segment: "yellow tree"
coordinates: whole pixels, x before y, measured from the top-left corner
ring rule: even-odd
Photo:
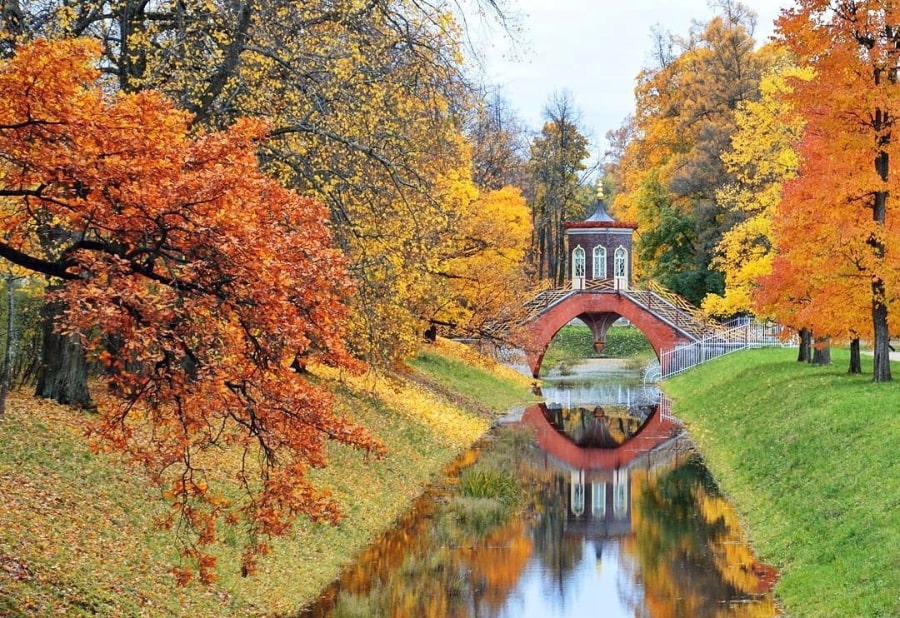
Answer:
[[[717,200],[736,223],[722,235],[711,264],[725,275],[725,289],[723,294],[709,293],[703,301],[703,309],[710,314],[723,317],[750,312],[752,308],[752,292],[760,277],[770,274],[774,253],[771,223],[775,210],[781,199],[783,182],[796,177],[799,160],[794,146],[802,130],[802,119],[792,111],[784,96],[790,89],[788,79],[810,79],[811,71],[790,66],[783,48],[770,47],[759,52],[771,55],[771,71],[759,82],[760,99],[742,102],[736,114],[737,129],[732,137],[730,150],[722,154],[722,159],[733,180],[717,191]]]
[[[435,301],[431,321],[435,324],[450,326],[453,333],[487,338],[508,336],[508,329],[525,317],[521,299],[529,294],[530,279],[526,271],[526,255],[532,236],[530,211],[520,191],[512,186],[479,195],[459,208],[460,215],[446,246],[446,254],[439,269],[432,278]]]

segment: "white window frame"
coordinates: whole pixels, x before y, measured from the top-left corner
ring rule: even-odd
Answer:
[[[584,249],[579,245],[572,251],[572,285],[574,289],[584,289],[586,262],[586,255]]]
[[[628,289],[628,250],[623,246],[619,246],[614,253],[614,270],[615,288],[623,290]]]
[[[603,245],[594,246],[593,253],[593,269],[592,273],[594,279],[605,279],[607,276],[607,262],[606,249]]]

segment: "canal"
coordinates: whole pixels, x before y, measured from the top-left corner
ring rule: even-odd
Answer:
[[[616,360],[589,360],[546,376],[541,390],[546,402],[512,412],[482,442],[466,453],[448,470],[446,480],[429,490],[391,531],[367,550],[321,597],[317,604],[300,612],[301,617],[531,617],[634,616],[767,618],[778,614],[771,592],[777,574],[758,560],[746,542],[738,518],[720,492],[658,388],[642,384],[639,372]]]

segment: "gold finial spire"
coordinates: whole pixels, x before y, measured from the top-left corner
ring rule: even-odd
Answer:
[[[604,198],[604,190],[603,186],[602,181],[598,181],[597,184],[597,199],[601,202]]]

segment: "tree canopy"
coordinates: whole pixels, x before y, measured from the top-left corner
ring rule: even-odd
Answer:
[[[221,5],[198,2],[112,3],[102,0],[52,1],[20,0],[3,14],[7,32],[22,39],[37,36],[58,37],[87,36],[103,44],[102,69],[109,87],[131,93],[151,88],[166,93],[178,107],[191,113],[194,128],[222,128],[242,117],[264,119],[271,128],[256,144],[266,171],[283,184],[328,206],[335,241],[349,259],[348,270],[358,289],[348,300],[352,314],[347,326],[350,351],[377,366],[392,366],[413,354],[423,331],[430,326],[431,286],[444,276],[443,247],[462,215],[451,208],[462,203],[443,194],[447,177],[471,177],[469,147],[464,132],[465,111],[478,96],[463,75],[463,39],[457,3],[383,0],[291,3],[281,0],[239,1]],[[498,2],[475,0],[467,7],[503,21]]]
[[[885,1],[831,3],[824,0],[802,0],[778,19],[779,36],[800,65],[809,67],[815,74],[810,80],[793,80],[789,100],[805,122],[803,137],[798,147],[802,162],[799,176],[786,184],[783,202],[776,213],[775,225],[782,233],[777,243],[779,254],[770,281],[791,280],[791,273],[805,267],[809,275],[810,301],[816,308],[817,336],[862,335],[865,313],[872,332],[875,381],[891,380],[889,349],[891,308],[896,304],[900,267],[896,250],[899,241],[895,197],[900,191],[890,163],[898,157],[898,143],[894,131],[900,104],[898,29],[900,9]],[[777,307],[790,312],[797,295],[797,287],[788,286],[794,293],[775,298]],[[791,233],[802,226],[802,233]]]
[[[331,412],[330,394],[297,370],[309,359],[354,370],[358,365],[345,350],[343,325],[349,314],[344,302],[353,290],[344,259],[333,247],[325,206],[285,189],[259,169],[254,146],[266,136],[267,127],[259,121],[239,120],[226,131],[190,132],[190,113],[178,110],[163,96],[150,92],[108,94],[94,66],[101,47],[85,40],[35,41],[0,63],[0,255],[16,265],[63,282],[54,295],[65,308],[57,327],[80,337],[95,359],[104,366],[109,400],[101,404],[96,433],[108,447],[123,451],[142,464],[165,489],[190,533],[185,550],[205,580],[213,577],[213,560],[200,549],[215,538],[217,521],[243,522],[248,540],[245,568],[252,569],[255,553],[265,549],[264,536],[286,533],[297,514],[330,521],[340,517],[336,504],[307,479],[308,469],[326,464],[325,444],[329,439],[379,454],[383,447],[365,431]],[[222,467],[221,448],[237,454],[227,465],[246,491],[243,498],[225,497],[215,484]]]

